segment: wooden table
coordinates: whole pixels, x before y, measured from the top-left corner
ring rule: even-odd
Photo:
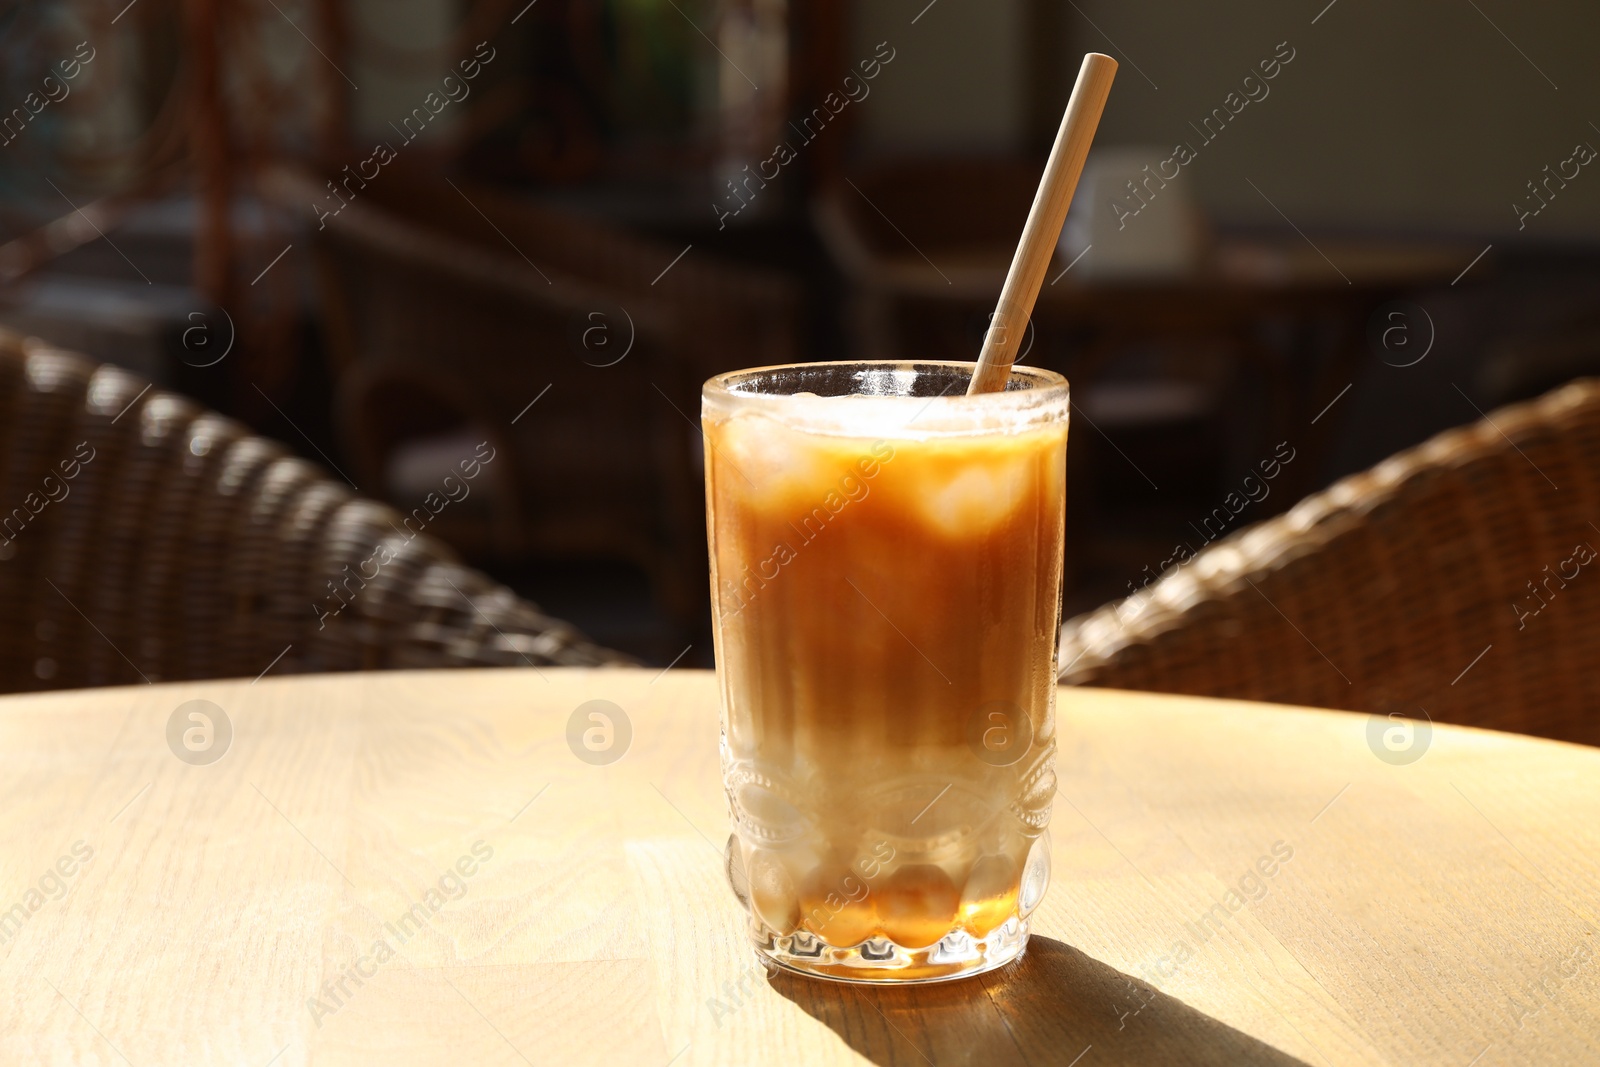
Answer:
[[[557,1064],[962,1063],[1477,1064],[1600,1062],[1600,973],[1595,932],[1600,865],[1600,750],[1441,726],[1420,761],[1396,766],[1373,755],[1363,715],[1083,689],[1062,692],[1061,800],[1052,819],[1056,870],[1026,959],[1001,972],[949,985],[870,991],[765,973],[755,964],[721,866],[727,826],[718,773],[716,691],[710,673],[548,669],[343,675],[176,684],[8,697],[1,700],[0,989],[0,1063],[179,1064]],[[609,766],[576,759],[565,738],[574,709],[594,698],[615,702],[632,722],[631,747]],[[179,760],[166,739],[173,711],[193,698],[215,702],[233,726],[227,753],[207,766]]]

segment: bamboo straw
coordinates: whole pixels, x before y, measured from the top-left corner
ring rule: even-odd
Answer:
[[[1086,54],[1000,296],[968,390],[968,395],[1003,390],[1043,281],[1108,96],[1118,64],[1111,57],[1097,53]]]

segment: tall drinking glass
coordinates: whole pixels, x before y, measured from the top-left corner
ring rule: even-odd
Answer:
[[[1016,367],[1006,392],[965,396],[972,363],[808,363],[735,372],[709,380],[703,391],[708,520],[724,780],[734,826],[726,854],[729,881],[747,912],[756,951],[782,967],[815,976],[878,983],[946,980],[991,969],[1021,955],[1050,874],[1048,820],[1054,788],[1056,646],[1061,596],[1068,385],[1057,373]]]

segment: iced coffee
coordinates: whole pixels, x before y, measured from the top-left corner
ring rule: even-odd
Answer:
[[[706,383],[703,407],[716,655],[721,694],[723,771],[734,828],[727,854],[729,880],[747,911],[757,949],[781,966],[821,976],[880,982],[948,979],[988,969],[1019,956],[1049,876],[1047,821],[1053,796],[1055,657],[1062,573],[1067,387],[1060,375],[1018,367],[1006,392],[965,397],[971,364],[856,363],[806,365],[732,373]]]

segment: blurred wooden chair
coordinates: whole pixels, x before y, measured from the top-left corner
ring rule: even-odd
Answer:
[[[734,268],[600,223],[549,210],[523,198],[394,168],[383,173],[316,232],[320,290],[337,378],[337,424],[359,485],[386,486],[395,455],[409,436],[471,425],[505,444],[496,520],[480,529],[440,530],[452,543],[504,559],[526,557],[624,559],[652,577],[658,603],[685,628],[698,630],[706,612],[705,556],[698,424],[699,388],[705,377],[731,368],[792,360],[799,298],[789,281],[763,272]],[[266,178],[268,194],[299,211],[328,198],[321,184],[303,172],[277,171]]]
[[[1063,682],[1270,701],[1405,715],[1600,745],[1600,571],[1594,548],[1600,542],[1600,379],[1585,379],[1446,433],[1304,499],[1289,512],[1226,537],[1133,596],[1066,622],[1061,649]]]
[[[182,679],[337,670],[531,664],[586,666],[625,661],[453,558],[449,549],[386,506],[360,497],[284,447],[123,370],[0,333],[0,689],[11,691]]]

